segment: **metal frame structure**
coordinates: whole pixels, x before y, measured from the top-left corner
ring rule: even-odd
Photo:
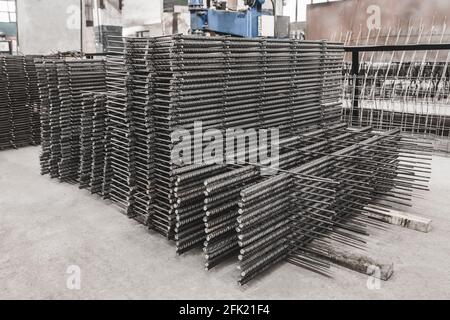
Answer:
[[[386,45],[364,46],[348,46],[344,47],[345,51],[352,54],[352,63],[351,76],[353,76],[353,81],[356,81],[353,84],[355,88],[353,98],[353,126],[357,120],[359,116],[359,101],[361,92],[360,91],[359,79],[360,65],[360,52],[379,52],[388,51],[392,52],[415,51],[429,51],[450,50],[450,43],[442,43],[440,44],[416,44],[394,45]]]

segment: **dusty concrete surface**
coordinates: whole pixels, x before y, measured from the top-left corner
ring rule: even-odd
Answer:
[[[380,289],[369,290],[367,285],[368,277],[342,268],[333,268],[334,279],[328,279],[288,264],[278,266],[267,275],[241,288],[236,283],[237,276],[233,261],[210,272],[203,270],[201,253],[197,251],[180,257],[176,255],[173,245],[158,235],[150,233],[142,226],[120,214],[116,208],[74,186],[61,183],[39,175],[38,146],[24,149],[0,152],[0,299],[8,299],[180,299],[414,299],[450,299],[450,158],[435,157],[433,163],[432,193],[423,193],[423,199],[416,200],[416,206],[409,211],[433,219],[433,232],[426,234],[391,226],[385,232],[378,231],[371,238],[367,252],[391,261],[395,264],[395,273],[389,282],[382,282]],[[66,285],[67,269],[71,264],[81,267],[81,290],[69,290]]]

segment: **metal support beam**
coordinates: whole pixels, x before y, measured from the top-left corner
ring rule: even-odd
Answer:
[[[360,96],[359,75],[359,70],[360,64],[359,55],[359,51],[353,51],[352,54],[352,69],[351,74],[353,78],[354,93],[353,96],[353,106],[352,125],[356,125],[358,123],[359,115],[359,100]]]
[[[371,52],[394,51],[422,51],[445,50],[450,50],[450,43],[445,43],[441,44],[416,44],[394,45],[390,45],[368,46],[349,46],[345,47],[345,51],[350,52]]]

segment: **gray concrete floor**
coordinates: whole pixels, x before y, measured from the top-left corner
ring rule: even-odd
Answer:
[[[369,290],[366,276],[341,268],[333,267],[333,280],[287,264],[283,264],[275,268],[267,275],[243,287],[236,285],[237,272],[233,261],[210,272],[204,271],[201,252],[197,251],[181,256],[177,256],[173,245],[169,242],[119,213],[115,207],[72,185],[64,184],[39,174],[38,146],[23,149],[0,152],[0,299],[171,299],[399,299],[450,299],[450,158],[434,157],[433,164],[432,192],[423,194],[410,211],[433,219],[434,228],[431,233],[425,234],[392,226],[386,231],[378,231],[370,238],[367,253],[395,263],[395,273],[390,281],[381,283],[381,289]],[[69,290],[66,285],[67,269],[71,264],[81,267],[81,290]]]

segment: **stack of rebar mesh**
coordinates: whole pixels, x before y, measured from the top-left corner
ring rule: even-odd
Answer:
[[[28,99],[27,103],[31,109],[32,117],[32,140],[34,145],[37,145],[41,143],[41,138],[40,107],[40,103],[37,74],[35,62],[34,63],[35,56],[25,56],[25,67],[28,81],[26,90]]]
[[[42,61],[38,66],[43,114],[42,171],[64,180],[78,182],[118,204],[126,214],[175,242],[179,254],[195,248],[203,248],[206,268],[210,269],[229,258],[238,259],[242,285],[282,260],[323,273],[328,265],[325,247],[330,237],[352,246],[364,232],[369,210],[384,210],[392,204],[407,204],[414,188],[425,189],[427,178],[418,172],[428,172],[428,147],[400,136],[399,131],[375,132],[370,128],[349,129],[340,120],[343,47],[335,43],[222,37],[173,36],[154,38],[110,38],[106,67],[99,62]],[[86,78],[91,87],[79,91],[71,85]],[[278,166],[264,158],[264,151],[272,156],[279,151]],[[106,85],[97,78],[97,68],[106,68]],[[244,140],[239,141],[238,131],[244,132]],[[232,133],[230,142],[226,137],[227,131]],[[266,141],[271,150],[263,150]],[[206,164],[205,158],[217,160]]]
[[[249,224],[264,222],[272,223],[272,217],[265,215],[266,205],[277,209],[281,213],[276,220],[283,218],[287,211],[285,210],[288,203],[285,199],[266,202],[256,198],[256,214],[239,217],[243,210],[239,206],[240,193],[243,189],[264,180],[265,175],[261,175],[261,167],[253,166],[245,166],[240,168],[230,168],[223,174],[208,178],[203,183],[204,187],[205,203],[204,207],[205,215],[204,219],[207,236],[204,246],[207,270],[212,268],[230,256],[239,254],[238,234]],[[279,145],[280,149],[279,170],[283,172],[294,168],[301,163],[306,163],[315,159],[322,153],[327,152],[333,148],[333,137],[346,132],[346,126],[342,124],[335,124],[324,128],[310,131],[299,136],[294,136],[280,141]],[[307,151],[313,150],[314,154]]]
[[[384,133],[375,133],[368,127],[336,135],[328,140],[327,152],[317,152],[316,148],[304,147],[301,153],[313,152],[317,155],[313,161],[305,161],[301,158],[298,165],[287,172],[265,180],[241,190],[239,202],[238,234],[240,253],[239,257],[241,274],[240,283],[244,284],[277,262],[285,259],[296,265],[325,274],[329,266],[327,245],[327,241],[332,239],[343,245],[362,246],[365,242],[361,236],[367,234],[366,227],[371,221],[367,218],[376,207],[385,211],[393,205],[409,205],[414,189],[427,190],[431,145],[425,145],[400,137],[400,130],[395,130]]]
[[[155,39],[152,61],[155,66],[154,86],[156,91],[154,103],[155,145],[155,198],[154,211],[151,215],[152,226],[167,236],[176,240],[177,252],[181,253],[203,245],[208,269],[233,256],[240,258],[241,283],[245,283],[277,262],[286,259],[298,265],[320,271],[326,263],[323,256],[312,257],[314,248],[301,237],[315,235],[314,239],[326,238],[331,229],[334,236],[351,245],[352,237],[339,229],[364,233],[364,226],[351,219],[356,213],[364,221],[364,213],[368,205],[382,196],[389,202],[396,198],[407,199],[411,198],[410,190],[423,187],[414,182],[425,180],[416,176],[416,170],[430,170],[415,164],[415,156],[426,148],[411,141],[401,142],[397,130],[386,135],[374,134],[370,128],[352,132],[339,123],[340,110],[342,47],[336,44],[260,39],[208,38],[173,36]],[[272,180],[263,175],[264,165],[245,162],[240,165],[204,165],[193,156],[193,165],[176,166],[170,158],[178,141],[171,138],[173,131],[180,128],[189,131],[192,140],[180,142],[190,144],[205,139],[204,130],[215,129],[223,133],[229,128],[252,129],[278,128],[280,132],[280,170],[289,177],[294,176],[294,184],[278,175]],[[341,160],[340,170],[336,169],[334,163],[323,172],[316,171],[327,158]],[[320,205],[327,205],[324,216],[329,225],[314,226],[321,216]],[[296,174],[294,170],[303,165],[308,165],[315,170],[306,174]],[[259,183],[264,185],[262,193],[250,194],[247,189],[257,188]],[[246,157],[257,151],[248,149],[244,153]],[[196,121],[202,123],[202,129],[194,128]],[[343,160],[347,155],[354,163]]]
[[[107,109],[109,120],[110,150],[109,154],[111,163],[110,198],[123,209],[128,216],[146,225],[152,224],[149,218],[152,211],[154,189],[153,185],[154,159],[154,128],[152,107],[155,93],[153,82],[154,68],[152,57],[154,40],[150,38],[126,39],[119,37],[108,37],[107,73]]]
[[[325,73],[332,73],[340,67],[329,61],[325,65],[325,54],[330,50],[325,43],[311,43],[286,40],[180,37],[166,37],[158,40],[155,44],[154,62],[156,66],[155,124],[158,128],[156,136],[156,151],[155,155],[157,166],[166,163],[156,174],[155,185],[164,185],[165,191],[157,187],[162,195],[157,195],[154,216],[159,223],[163,222],[169,236],[174,235],[180,253],[202,244],[205,240],[205,231],[216,230],[215,234],[223,235],[224,230],[217,232],[217,228],[223,227],[229,231],[232,226],[225,224],[231,220],[223,217],[205,222],[203,181],[231,169],[222,165],[202,166],[197,160],[192,167],[175,168],[168,158],[172,151],[170,134],[175,129],[181,127],[192,133],[194,139],[201,142],[202,131],[194,132],[194,121],[201,121],[203,130],[216,129],[223,133],[229,128],[250,129],[261,129],[278,128],[282,138],[319,126],[328,120],[336,122],[339,108],[328,103],[323,103],[326,78]],[[167,190],[172,190],[167,198]]]
[[[79,60],[47,59],[36,59],[37,74],[39,81],[39,95],[41,100],[42,120],[42,152],[40,158],[42,174],[48,174],[52,177],[68,183],[79,183],[81,188],[88,188],[94,193],[102,194],[104,179],[108,176],[105,172],[105,159],[107,150],[106,135],[107,120],[106,115],[106,99],[104,95],[106,90],[105,65],[104,61],[96,60]]]
[[[108,133],[110,140],[110,145],[109,160],[111,169],[111,173],[109,189],[109,198],[113,201],[130,217],[136,217],[134,206],[136,187],[135,135],[132,120],[133,116],[132,111],[133,97],[132,76],[132,66],[130,60],[130,44],[128,40],[121,37],[108,37],[108,52],[106,68],[107,78],[107,112],[110,122]]]
[[[131,66],[131,119],[133,127],[135,155],[135,189],[133,210],[135,219],[145,224],[152,223],[148,220],[153,208],[154,182],[154,134],[155,128],[153,118],[153,104],[155,91],[153,77],[155,73],[155,67],[153,63],[153,44],[154,40],[150,38],[134,39],[130,44],[130,57],[129,62]]]
[[[29,145],[36,145],[40,143],[39,106],[39,100],[37,94],[37,85],[36,72],[32,57],[18,56],[0,56],[0,149],[13,148],[17,148]]]
[[[94,194],[98,194],[108,198],[109,192],[109,181],[111,174],[108,160],[109,146],[109,137],[107,133],[109,122],[106,113],[106,94],[97,92],[83,93],[81,116],[80,151],[80,159],[79,178],[80,188],[89,190]]]

